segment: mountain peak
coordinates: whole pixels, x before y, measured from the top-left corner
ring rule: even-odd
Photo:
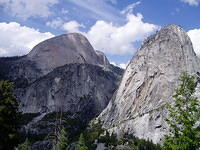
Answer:
[[[175,29],[179,29],[183,30],[181,26],[174,24],[170,24],[165,26],[161,29],[171,29],[169,30]]]
[[[64,34],[54,37],[55,38],[60,39],[64,38],[73,40],[77,41],[81,40],[85,40],[85,41],[89,42],[85,36],[83,34],[74,32],[75,33],[68,33]]]
[[[164,119],[166,115],[166,111],[163,106],[167,103],[171,103],[173,99],[172,97],[174,90],[178,85],[178,79],[182,71],[186,71],[191,74],[196,74],[200,69],[200,61],[194,52],[191,41],[182,28],[176,25],[170,25],[163,28],[154,35],[150,36],[143,44],[132,59],[127,67],[122,79],[120,86],[107,107],[101,114],[99,118],[102,122],[105,128],[108,128],[112,132],[118,133],[122,132],[126,132],[129,134],[133,134],[140,138],[149,139],[156,143],[160,143],[164,134],[168,131]]]
[[[79,63],[91,64],[101,66],[106,66],[108,62],[101,61],[97,61],[100,59],[101,60],[89,42],[85,36],[79,33],[71,33],[69,34],[65,34],[58,36],[52,38],[42,42],[35,46],[32,50],[27,56],[29,60],[36,62],[37,62],[38,69],[39,67],[44,73],[47,72],[51,71],[55,68],[66,64],[77,63],[81,64]]]

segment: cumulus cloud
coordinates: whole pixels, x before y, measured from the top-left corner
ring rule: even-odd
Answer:
[[[137,6],[141,4],[141,2],[139,1],[134,3],[133,3],[129,5],[123,10],[121,12],[122,14],[131,13],[132,13],[133,9]]]
[[[57,1],[59,0],[1,0],[0,3],[0,5],[2,5],[7,13],[11,13],[12,16],[19,17],[25,19],[29,18],[30,17],[47,17],[51,15],[53,13],[50,11],[50,7],[59,2]]]
[[[190,30],[187,32],[193,44],[193,47],[197,55],[200,56],[200,29],[192,29],[194,30]]]
[[[181,0],[182,2],[187,3],[192,6],[198,6],[200,4],[200,0]]]
[[[97,21],[90,29],[87,33],[84,33],[94,47],[94,48],[102,51],[107,54],[116,55],[131,54],[135,52],[136,48],[134,47],[134,43],[140,41],[144,40],[150,34],[159,28],[159,27],[153,24],[143,22],[143,17],[142,15],[138,13],[137,15],[131,14],[127,14],[127,23],[121,26],[116,26],[111,23],[110,23],[103,21]]]
[[[126,69],[127,65],[128,65],[129,61],[126,63],[122,63],[118,64],[114,62],[111,62],[109,63],[115,66],[117,66],[123,69]]]
[[[56,28],[54,29],[59,28],[63,25],[63,20],[61,18],[57,18],[51,21],[49,21],[45,24],[48,26],[52,28]]]
[[[42,33],[37,30],[25,26],[21,26],[21,25],[15,22],[5,23],[6,22],[1,22],[0,25],[0,42],[1,40],[0,49],[0,56],[17,56],[27,54],[34,46],[40,42],[49,38],[53,37],[54,35],[48,32],[44,33]]]
[[[82,24],[80,24],[76,21],[70,21],[65,23],[64,23],[62,27],[63,29],[69,32],[81,32],[79,30],[80,28],[84,28],[85,26]]]
[[[126,69],[127,64],[122,63],[118,65],[120,66],[118,67],[125,69]]]

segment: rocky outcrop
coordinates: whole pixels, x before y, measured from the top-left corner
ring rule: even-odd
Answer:
[[[21,57],[0,58],[0,71],[1,69],[0,76],[1,78],[10,80],[15,82],[20,88],[21,84],[26,85],[54,70],[56,68],[68,64],[72,64],[76,63],[81,64],[90,64],[103,67],[104,68],[109,68],[109,62],[103,53],[98,51],[95,51],[87,39],[82,35],[78,33],[71,33],[69,34],[65,34],[51,38],[40,43],[33,48],[29,54]]]
[[[78,113],[82,114],[85,118],[90,119],[94,117],[102,111],[108,103],[117,87],[118,76],[117,76],[111,71],[104,71],[101,67],[89,64],[68,64],[58,68],[46,75],[38,79],[34,82],[24,88],[20,88],[15,91],[15,94],[21,102],[20,105],[20,109],[25,113],[40,113],[56,111],[70,112],[72,114]]]
[[[24,113],[46,113],[59,110],[61,109],[66,112],[75,113],[79,112],[84,114],[83,111],[88,111],[90,113],[90,117],[85,117],[88,119],[95,116],[103,110],[108,103],[117,86],[119,79],[123,72],[122,70],[111,65],[104,54],[99,51],[95,51],[87,39],[83,35],[76,33],[71,33],[58,36],[42,42],[35,46],[29,54],[21,57],[0,58],[0,79],[7,79],[13,81],[15,84],[15,94],[20,102],[20,110]]]
[[[110,64],[107,58],[103,52],[99,51],[96,50],[96,54],[98,55],[97,60],[100,64],[103,64],[103,66],[109,66]]]
[[[123,70],[110,64],[105,55],[101,52],[94,50],[88,41],[83,35],[76,33],[66,34],[49,39],[35,46],[29,54],[21,57],[0,58],[0,80],[2,79],[9,80],[14,82],[14,92],[19,102],[19,107],[23,114],[21,124],[23,126],[21,129],[22,137],[25,135],[30,137],[32,143],[34,143],[32,147],[33,150],[42,150],[47,148],[51,149],[53,140],[48,138],[53,136],[52,135],[55,129],[54,123],[58,120],[57,116],[58,112],[62,112],[65,119],[64,125],[70,132],[70,136],[78,136],[80,132],[90,120],[98,115],[106,107],[114,92],[117,89]]]
[[[174,90],[178,85],[178,78],[182,71],[187,71],[188,73],[195,74],[200,70],[200,61],[197,57],[193,49],[192,44],[188,36],[181,27],[174,25],[170,25],[163,28],[157,33],[146,40],[138,51],[133,57],[128,66],[124,74],[120,85],[116,93],[104,111],[100,114],[99,118],[105,128],[112,132],[120,133],[125,132],[129,134],[133,134],[138,137],[141,138],[153,140],[154,143],[160,143],[164,135],[167,131],[167,127],[164,119],[167,113],[164,107],[165,104],[172,102],[172,97]]]
[[[109,63],[105,57],[105,62],[101,57],[105,55],[103,54],[99,55],[99,54],[95,52],[93,48],[89,42],[86,37],[85,38],[82,34],[76,33],[71,33],[69,34],[64,34],[60,36],[55,37],[45,41],[35,46],[31,52],[27,55],[27,59],[32,60],[30,61],[36,62],[38,68],[41,69],[44,74],[45,74],[60,66],[62,66],[66,64],[72,64],[76,63],[83,64],[90,64],[102,66],[106,66],[110,64]]]

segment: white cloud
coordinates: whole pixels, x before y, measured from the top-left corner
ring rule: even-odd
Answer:
[[[194,30],[190,30],[187,32],[189,37],[190,37],[191,41],[192,41],[194,50],[199,57],[200,55],[200,29],[192,29]]]
[[[119,67],[125,69],[126,69],[127,64],[125,64],[121,63],[120,65],[119,63]]]
[[[56,28],[54,29],[59,28],[63,25],[63,20],[61,18],[57,18],[51,21],[49,21],[45,24],[48,26],[52,28]]]
[[[49,38],[53,37],[54,35],[48,32],[44,33],[42,33],[37,30],[25,26],[21,26],[21,25],[15,22],[5,23],[6,22],[1,22],[0,25],[0,42],[1,40],[0,49],[0,56],[10,56],[23,55],[28,53],[34,46],[40,42]]]
[[[111,62],[109,63],[115,66],[116,66],[118,65],[114,62]]]
[[[198,6],[200,4],[200,0],[181,0],[182,2],[187,3],[192,6]]]
[[[82,24],[80,24],[76,21],[70,21],[68,22],[64,24],[63,24],[62,28],[67,31],[70,32],[81,32],[79,30],[82,26],[82,28],[86,27]]]
[[[137,6],[141,4],[141,2],[139,1],[136,2],[129,5],[123,10],[121,12],[122,14],[131,13],[132,13],[133,9]]]
[[[11,13],[12,16],[19,17],[25,19],[29,18],[30,17],[47,17],[51,15],[53,13],[50,11],[50,7],[59,2],[57,1],[59,0],[0,0],[0,5],[3,5],[5,10],[7,13]]]
[[[118,64],[114,62],[111,62],[109,63],[115,66],[117,66],[123,69],[126,69],[127,65],[128,65],[129,61],[126,63],[122,63]]]
[[[127,14],[127,23],[121,26],[115,26],[111,23],[110,23],[103,21],[97,21],[90,29],[87,33],[84,33],[87,37],[95,49],[100,50],[107,54],[115,55],[132,54],[135,52],[136,48],[134,47],[134,43],[143,40],[153,32],[158,29],[158,26],[154,25],[155,24],[146,23],[142,21],[143,16],[140,14],[135,15],[131,14]]]

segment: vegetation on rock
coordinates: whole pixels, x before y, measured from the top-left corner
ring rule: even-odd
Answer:
[[[161,150],[161,146],[158,144],[153,144],[152,141],[150,141],[142,139],[137,138],[132,135],[129,135],[124,133],[120,136],[122,137],[117,137],[117,135],[113,133],[114,134],[111,134],[103,129],[99,123],[90,123],[89,125],[83,133],[83,134],[85,138],[85,143],[89,150],[95,150],[100,143],[104,144],[105,148],[111,150],[152,150]]]
[[[175,102],[171,104],[173,105],[168,105],[168,110],[169,114],[166,120],[168,124],[170,129],[170,133],[165,137],[164,144],[164,149],[169,150],[198,150],[200,147],[200,129],[199,129],[197,124],[200,119],[200,103],[197,97],[194,96],[196,87],[197,87],[197,82],[195,78],[195,76],[190,75],[186,73],[183,73],[180,77],[180,83],[181,81],[179,88],[176,89],[176,93],[173,97]]]
[[[27,137],[25,141],[23,142],[25,143],[20,144],[17,149],[18,150],[30,150],[30,143]]]
[[[58,137],[56,145],[56,150],[69,150],[70,147],[69,142],[68,135],[64,128],[62,128],[58,136]]]
[[[79,140],[77,150],[88,150],[88,148],[85,143],[85,140],[83,134],[81,134],[79,138]]]

